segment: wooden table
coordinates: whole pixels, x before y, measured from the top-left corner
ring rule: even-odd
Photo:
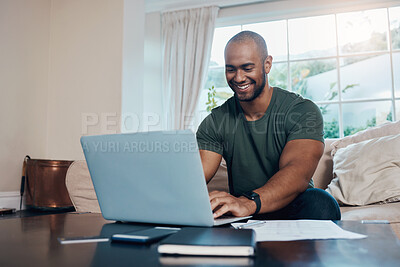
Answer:
[[[125,224],[117,224],[104,220],[100,214],[86,214],[66,213],[19,218],[13,218],[0,220],[0,266],[152,266],[173,265],[206,266],[210,265],[241,266],[269,266],[273,265],[284,266],[306,266],[400,266],[400,241],[396,238],[388,224],[362,224],[357,221],[341,221],[337,223],[344,229],[368,235],[367,239],[353,240],[327,240],[305,241],[275,242],[262,242],[257,244],[257,256],[253,258],[212,258],[206,257],[194,258],[172,257],[160,257],[156,250],[157,243],[150,246],[112,243],[93,243],[62,245],[58,242],[57,237],[69,237],[103,235],[108,236],[115,232],[134,230],[149,227],[149,225]]]

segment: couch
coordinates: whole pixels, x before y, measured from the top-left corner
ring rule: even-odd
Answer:
[[[66,184],[71,200],[74,205],[77,212],[94,212],[99,213],[100,209],[98,205],[96,196],[85,161],[80,160],[72,163],[67,172],[66,179]],[[396,235],[400,238],[400,202],[398,198],[391,202],[383,201],[379,203],[364,205],[346,205],[341,203],[342,220],[386,220],[390,223],[392,228]],[[343,140],[328,139],[325,142],[325,149],[323,155],[313,176],[315,187],[329,190],[335,177],[334,162],[334,157],[332,152],[350,145],[354,140],[350,140],[344,139],[348,144],[343,144]],[[215,176],[208,185],[209,191],[218,190],[228,191],[227,174],[226,165],[222,162]],[[370,136],[360,138],[362,143],[367,137],[367,142]],[[396,126],[400,127],[400,122]],[[371,137],[376,137],[376,134]],[[400,172],[398,176],[400,179]],[[397,128],[393,130],[397,131]]]

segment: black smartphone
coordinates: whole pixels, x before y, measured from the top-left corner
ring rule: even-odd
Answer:
[[[118,234],[113,234],[111,238],[113,242],[114,241],[123,242],[143,243],[150,243],[158,241],[167,236],[177,232],[181,229],[180,228],[164,227],[155,227],[153,228],[137,231]]]

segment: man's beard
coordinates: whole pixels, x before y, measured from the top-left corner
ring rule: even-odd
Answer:
[[[246,96],[240,97],[235,91],[235,94],[234,95],[237,100],[245,102],[250,102],[257,98],[263,91],[266,83],[266,74],[264,70],[263,72],[263,79],[262,84],[258,87],[254,89],[253,94],[247,97]]]

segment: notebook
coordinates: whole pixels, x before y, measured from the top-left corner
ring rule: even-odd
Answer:
[[[253,257],[235,257],[223,256],[219,257],[213,256],[175,256],[166,254],[159,257],[159,262],[161,266],[242,266],[240,267],[249,266],[254,266],[254,261]]]
[[[256,240],[254,231],[251,229],[238,230],[233,228],[199,228],[187,227],[182,229],[178,232],[168,237],[162,241],[158,247],[158,252],[161,254],[186,255],[209,256],[253,256],[255,251]]]
[[[214,221],[196,139],[194,133],[189,130],[180,130],[107,135],[87,136],[81,137],[81,143],[99,203],[103,217],[108,220],[160,224],[198,226],[208,227],[225,224],[250,217],[233,217]]]

